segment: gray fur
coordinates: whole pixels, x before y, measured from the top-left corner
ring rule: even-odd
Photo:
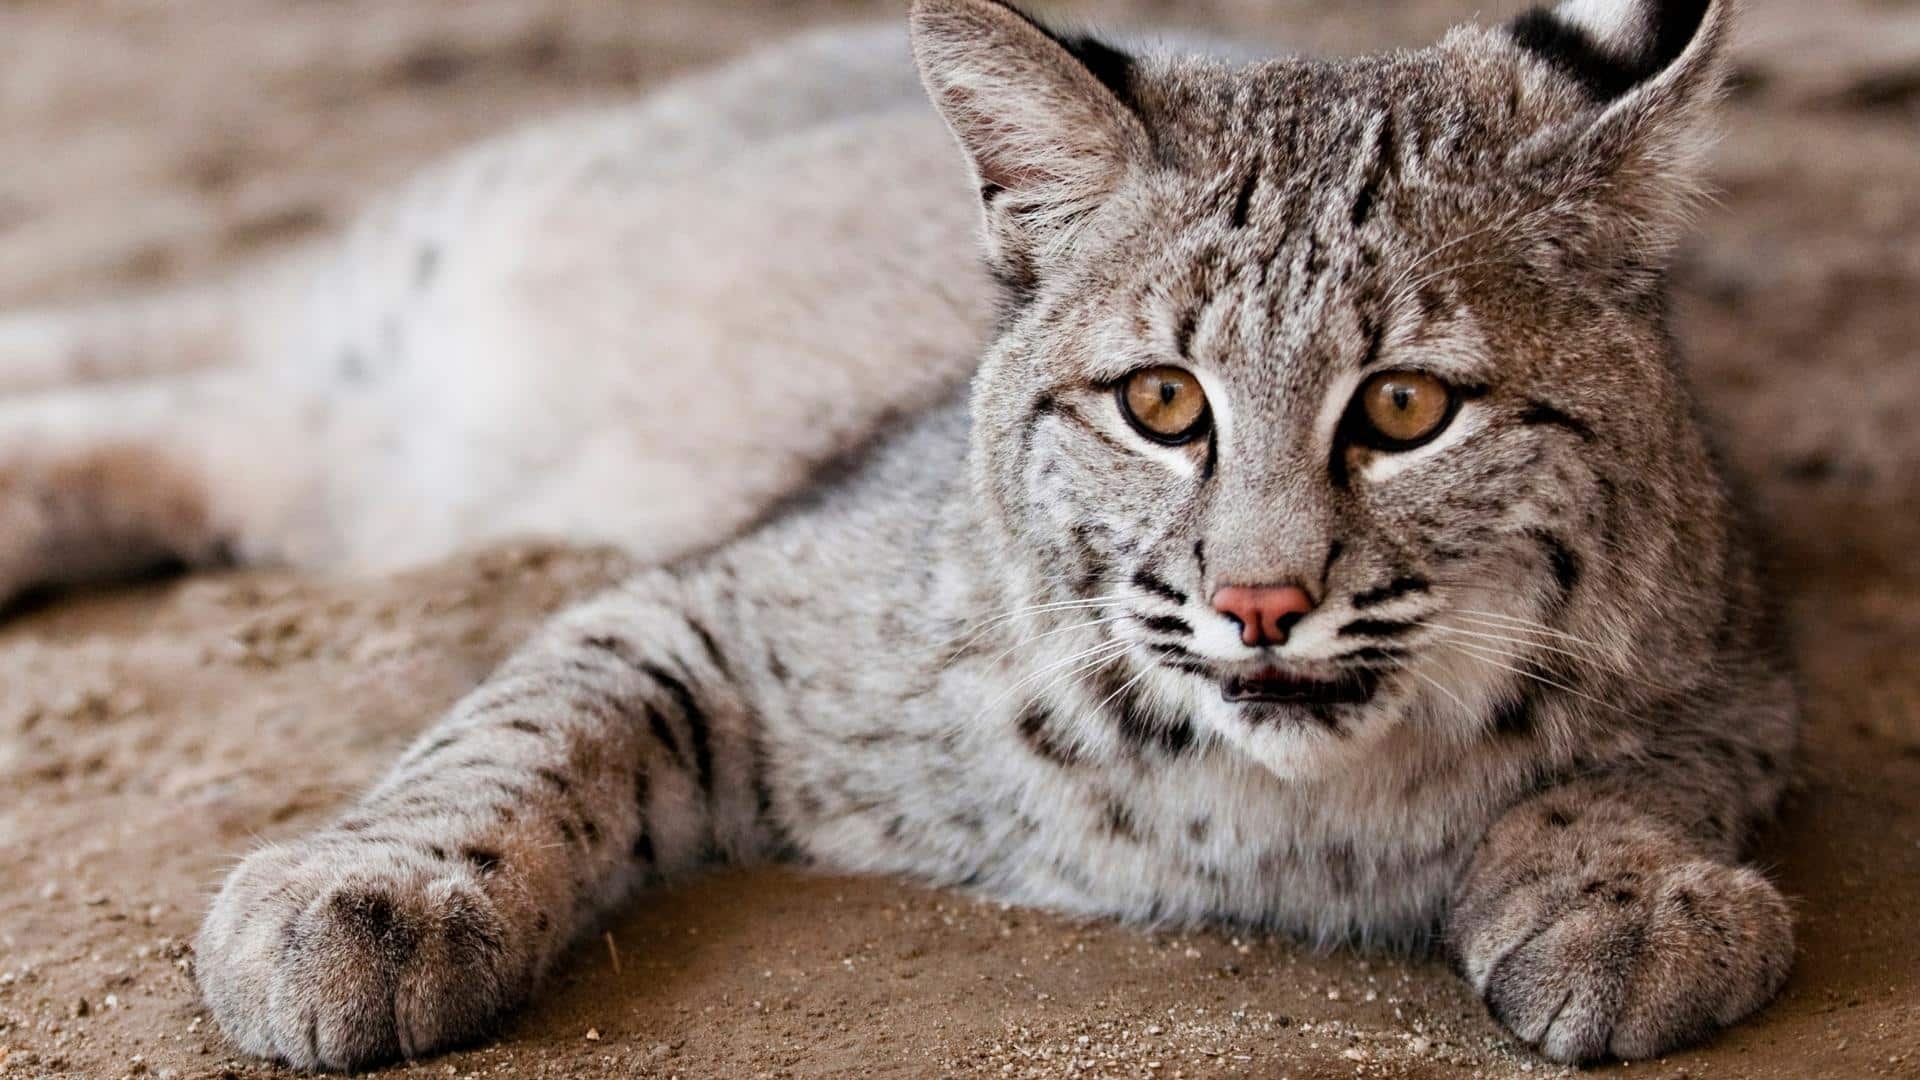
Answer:
[[[912,19],[922,78],[960,142],[985,206],[988,271],[1000,288],[999,326],[972,381],[870,437],[735,540],[679,559],[561,618],[419,740],[387,779],[327,830],[249,857],[216,900],[197,947],[200,983],[223,1028],[243,1050],[306,1067],[353,1067],[469,1039],[530,993],[565,943],[635,888],[709,863],[781,857],[964,887],[1011,901],[1162,925],[1227,921],[1283,928],[1319,942],[1442,944],[1503,1023],[1557,1061],[1657,1055],[1750,1013],[1775,993],[1793,951],[1783,899],[1738,858],[1784,786],[1794,742],[1793,690],[1769,640],[1751,560],[1692,412],[1665,322],[1665,261],[1697,187],[1692,170],[1721,70],[1728,4],[1575,1],[1527,32],[1465,28],[1428,50],[1340,61],[1081,56],[994,0],[920,0]],[[1367,449],[1346,439],[1347,402],[1370,371],[1430,370],[1462,390],[1458,415],[1435,441],[1406,453]],[[1167,448],[1135,435],[1116,407],[1113,381],[1158,363],[1197,371],[1214,409],[1211,438]],[[1318,603],[1281,648],[1250,650],[1206,600],[1221,584],[1301,583]],[[1379,679],[1365,704],[1309,706],[1224,701],[1222,679],[1278,663],[1308,674]]]

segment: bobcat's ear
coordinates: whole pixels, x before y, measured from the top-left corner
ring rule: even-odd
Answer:
[[[1574,118],[1556,125],[1547,140],[1554,168],[1571,168],[1572,185],[1601,200],[1600,210],[1619,236],[1636,246],[1631,255],[1645,261],[1663,261],[1702,192],[1702,163],[1713,142],[1716,107],[1724,83],[1731,0],[1566,0],[1515,19],[1505,28],[1532,77],[1546,80],[1558,97],[1575,97]]]
[[[1131,165],[1149,153],[1149,136],[1138,114],[1127,104],[1134,64],[1129,56],[1093,40],[1056,35],[1013,7],[995,0],[916,0],[910,15],[913,50],[926,89],[970,161],[986,210],[989,253],[1002,275],[1032,276],[1035,260],[1072,235],[1073,226],[1116,188]]]

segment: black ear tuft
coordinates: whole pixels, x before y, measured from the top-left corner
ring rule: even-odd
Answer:
[[[1703,191],[1701,178],[1713,139],[1715,104],[1726,73],[1725,55],[1734,0],[1563,0],[1553,7],[1522,16],[1506,28],[1526,82],[1545,91],[1534,97],[1543,115],[1542,138],[1521,142],[1520,158],[1530,166],[1556,168],[1587,196],[1585,234],[1600,249],[1622,252],[1639,265],[1664,265]]]
[[[1136,61],[1131,55],[1090,36],[1053,34],[1055,38],[1104,86],[1132,111],[1138,114],[1133,89],[1133,83]]]
[[[1001,5],[1062,47],[1131,111],[1138,112],[1133,95],[1133,80],[1136,62],[1133,56],[1088,34],[1067,33],[1054,29],[1020,7],[1003,1]]]
[[[1666,68],[1676,62],[1691,44],[1702,27],[1712,0],[1666,0],[1653,5],[1655,26],[1651,41],[1651,53],[1646,59],[1650,75]]]
[[[1598,104],[1616,100],[1672,65],[1686,50],[1700,30],[1713,0],[1614,0],[1610,5],[1592,0],[1571,0],[1555,8],[1536,9],[1510,22],[1508,29],[1518,47],[1555,67],[1578,84]]]

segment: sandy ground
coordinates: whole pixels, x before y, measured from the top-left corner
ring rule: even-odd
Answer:
[[[1804,780],[1761,854],[1798,906],[1801,957],[1787,992],[1759,1018],[1699,1050],[1621,1071],[1663,1077],[1920,1076],[1920,384],[1920,5],[1907,0],[1776,1],[1751,12],[1718,180],[1724,195],[1683,259],[1680,322],[1706,402],[1772,533],[1809,705]],[[209,892],[236,851],[316,825],[549,611],[619,576],[618,556],[531,546],[482,553],[387,580],[343,581],[255,572],[73,598],[0,628],[0,1075],[269,1076],[277,1069],[233,1059],[195,999],[188,943]],[[1234,931],[1172,937],[1064,920],[893,884],[760,872],[724,875],[642,902],[564,963],[551,991],[482,1047],[395,1071],[400,1074],[517,1076],[994,1075],[1505,1077],[1555,1073],[1506,1040],[1438,961],[1306,952]],[[222,270],[320,232],[374,185],[467,138],[573,102],[604,100],[793,26],[874,8],[850,3],[338,0],[0,1],[0,304],[50,302]],[[1512,14],[1516,1],[1136,0],[1101,14],[1180,22],[1341,50],[1415,42],[1462,16]]]

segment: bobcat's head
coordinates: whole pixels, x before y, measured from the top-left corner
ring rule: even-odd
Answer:
[[[1726,0],[1572,0],[1493,29],[1464,28],[1423,50],[1343,60],[1272,59],[1249,64],[1133,55],[1088,39],[1059,36],[997,0],[920,0],[912,14],[915,53],[931,95],[970,160],[984,210],[987,262],[1005,292],[1004,325],[974,384],[973,484],[1043,600],[1106,599],[1076,611],[1113,650],[1086,654],[1139,709],[1182,717],[1286,775],[1313,772],[1413,722],[1468,740],[1497,729],[1530,737],[1533,692],[1601,703],[1636,686],[1621,670],[1698,662],[1713,634],[1727,548],[1720,489],[1675,369],[1664,314],[1665,267],[1697,190],[1695,172],[1721,76]]]

